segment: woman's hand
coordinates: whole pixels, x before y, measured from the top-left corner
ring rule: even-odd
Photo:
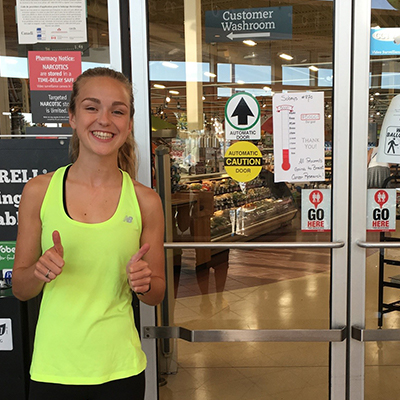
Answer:
[[[149,251],[150,245],[146,242],[139,250],[136,254],[132,256],[126,267],[128,282],[130,287],[135,293],[140,294],[144,294],[150,291],[151,287],[151,280],[152,272],[147,262],[141,259]]]
[[[60,274],[65,263],[63,257],[63,253],[64,253],[59,232],[55,230],[52,235],[53,241],[54,246],[48,249],[39,259],[36,263],[34,273],[35,277],[44,282],[48,283],[55,279]]]

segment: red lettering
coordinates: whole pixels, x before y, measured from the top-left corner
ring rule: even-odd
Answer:
[[[324,228],[324,221],[308,221],[308,228]]]
[[[372,227],[382,227],[389,228],[389,221],[381,221],[377,220],[379,221],[372,221]]]

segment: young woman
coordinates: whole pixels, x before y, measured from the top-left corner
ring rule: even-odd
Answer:
[[[19,208],[19,225],[13,276],[13,293],[20,300],[29,300],[44,291],[36,331],[31,371],[30,399],[108,399],[116,396],[120,399],[142,399],[144,395],[144,372],[146,361],[134,324],[131,303],[133,290],[145,304],[155,305],[163,301],[165,286],[163,240],[164,221],[160,199],[153,190],[133,180],[135,168],[132,131],[133,119],[133,97],[131,84],[121,73],[105,68],[94,68],[83,73],[74,83],[69,110],[70,123],[73,129],[71,156],[73,163],[54,172],[31,179],[25,186]]]

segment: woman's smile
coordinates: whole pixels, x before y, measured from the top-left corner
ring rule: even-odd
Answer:
[[[93,136],[94,136],[99,139],[104,140],[112,139],[114,136],[114,134],[108,132],[100,131],[92,131]]]

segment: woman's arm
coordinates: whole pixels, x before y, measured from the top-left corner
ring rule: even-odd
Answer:
[[[52,236],[57,244],[41,256],[42,251],[41,246],[41,236],[42,230],[40,216],[40,210],[43,200],[51,175],[41,175],[29,181],[24,188],[19,207],[19,218],[15,258],[13,270],[12,283],[13,294],[19,299],[25,301],[37,296],[41,291],[45,283],[55,279],[61,271],[63,261],[57,250],[60,250],[59,236],[57,232]]]
[[[142,222],[141,249],[132,258],[127,266],[128,279],[131,289],[137,293],[140,300],[149,305],[157,305],[164,299],[165,287],[165,266],[163,242],[164,242],[164,217],[160,198],[153,190],[138,183],[134,182],[139,205],[141,210]]]

